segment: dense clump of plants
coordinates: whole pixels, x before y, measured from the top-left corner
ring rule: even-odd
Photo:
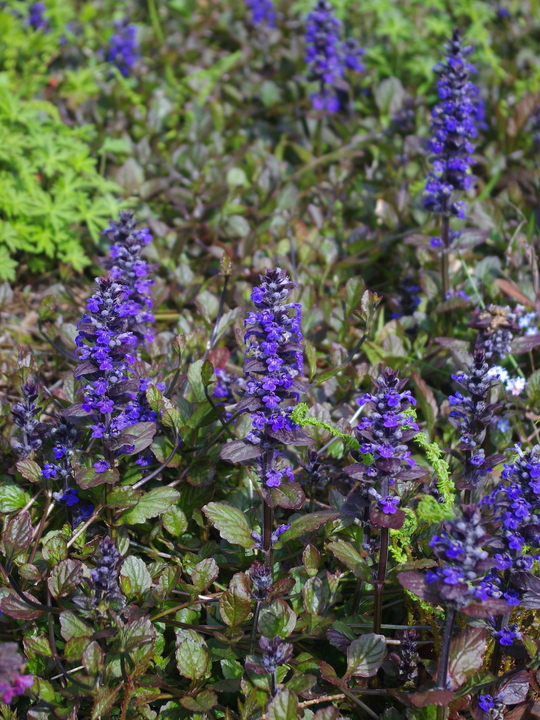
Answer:
[[[207,720],[353,720],[526,720],[540,716],[540,572],[539,319],[538,210],[539,20],[534,7],[470,2],[445,11],[438,3],[336,3],[320,0],[293,5],[266,0],[156,3],[126,5],[12,1],[0,9],[0,126],[3,130],[0,255],[2,331],[1,390],[0,715],[7,720]]]

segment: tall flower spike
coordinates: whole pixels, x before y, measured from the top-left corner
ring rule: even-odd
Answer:
[[[111,221],[109,226],[101,233],[107,236],[112,243],[109,257],[103,263],[105,268],[110,270],[110,277],[125,286],[125,299],[127,303],[123,311],[128,320],[129,330],[133,332],[140,342],[144,341],[151,342],[154,336],[147,326],[155,321],[152,311],[153,301],[151,290],[154,280],[148,277],[151,271],[150,265],[141,256],[141,252],[152,240],[152,236],[147,228],[137,228],[138,223],[131,210],[120,211],[119,222]]]
[[[342,42],[340,38],[341,30],[341,23],[336,17],[331,3],[327,0],[317,0],[312,12],[308,15],[306,25],[306,37],[307,49],[305,59],[309,69],[309,79],[319,83],[319,91],[310,96],[314,108],[318,110],[326,110],[330,112],[336,112],[341,108],[337,90],[345,87],[343,80],[345,69],[348,68],[357,71],[362,71],[364,66],[360,59],[364,52],[352,38]]]
[[[491,595],[482,584],[493,563],[486,548],[495,542],[495,539],[488,535],[483,526],[480,512],[476,505],[464,505],[461,510],[461,516],[453,520],[442,521],[443,530],[440,535],[434,535],[429,543],[435,556],[442,562],[441,567],[427,572],[426,577],[427,584],[436,584],[441,600],[457,609],[462,609],[472,602],[486,601]]]
[[[301,326],[301,304],[286,302],[295,286],[283,270],[276,268],[261,276],[261,284],[253,289],[251,298],[258,311],[248,314],[245,322],[247,351],[244,366],[246,377],[245,394],[237,407],[237,411],[248,410],[252,413],[252,429],[245,438],[248,442],[265,450],[258,463],[261,480],[268,487],[278,487],[283,480],[293,480],[292,468],[283,464],[278,446],[291,440],[291,433],[299,433],[299,428],[291,421],[290,414],[305,387],[297,378],[303,368],[303,350]]]
[[[272,0],[246,0],[246,5],[251,11],[253,23],[257,25],[265,24],[269,27],[275,27],[277,16]]]
[[[424,469],[416,465],[406,444],[418,431],[418,424],[405,412],[417,403],[410,392],[404,389],[407,379],[400,380],[397,372],[387,367],[374,382],[376,392],[365,394],[356,401],[361,406],[365,406],[371,409],[371,414],[363,418],[355,430],[356,437],[361,444],[359,452],[371,455],[373,461],[365,461],[346,467],[345,472],[369,488],[367,495],[376,501],[377,513],[371,516],[371,522],[392,528],[396,519],[400,528],[405,516],[403,511],[398,509],[400,500],[397,485],[399,481],[409,481],[420,477],[425,474]],[[384,517],[396,515],[395,520]]]
[[[493,507],[495,525],[499,528],[499,534],[504,546],[494,556],[496,569],[503,572],[508,570],[529,572],[538,553],[525,552],[525,546],[539,550],[540,546],[540,445],[524,452],[518,444],[515,448],[517,454],[513,461],[504,465],[501,475],[502,481],[490,494],[483,498],[482,503]],[[517,593],[511,590],[505,596],[509,604],[518,604]],[[494,575],[494,582],[500,585],[500,578]]]
[[[469,74],[474,69],[466,59],[474,48],[463,46],[459,30],[455,29],[451,40],[445,47],[447,54],[445,61],[435,66],[434,70],[439,76],[437,86],[440,102],[432,109],[432,136],[429,147],[433,155],[432,160],[433,169],[428,175],[425,190],[424,206],[429,210],[448,217],[453,216],[464,219],[466,210],[466,204],[453,198],[453,192],[467,190],[472,186],[472,177],[468,172],[473,162],[471,155],[474,150],[474,146],[471,141],[477,134],[475,119],[478,91],[469,79]]]
[[[135,25],[131,25],[125,20],[113,23],[116,31],[109,40],[109,48],[107,54],[107,61],[115,65],[124,77],[128,77],[136,61],[140,56],[139,47],[137,41],[137,33]]]
[[[460,391],[448,397],[452,409],[449,414],[449,422],[461,433],[459,441],[462,454],[463,475],[462,488],[470,490],[480,485],[494,466],[504,459],[503,455],[486,456],[481,446],[484,440],[487,428],[492,421],[495,413],[500,407],[500,403],[488,403],[491,388],[496,384],[486,360],[486,353],[482,348],[476,348],[473,355],[473,361],[467,372],[459,372],[451,377],[469,394],[463,395]]]
[[[15,438],[11,441],[13,449],[18,456],[22,458],[27,458],[32,453],[40,450],[43,443],[43,437],[48,427],[38,419],[42,409],[37,402],[38,398],[38,387],[34,384],[30,382],[26,382],[21,385],[21,394],[24,399],[14,405],[11,412],[14,423],[19,427],[22,433],[22,439]]]
[[[131,212],[121,212],[119,223],[112,223],[106,231],[116,243],[112,247],[111,258],[104,263],[111,270],[108,277],[96,279],[97,290],[87,302],[87,311],[78,325],[79,332],[76,338],[80,362],[73,374],[84,382],[82,409],[94,416],[93,437],[109,439],[118,436],[123,429],[143,420],[155,421],[155,414],[149,410],[144,395],[148,380],[134,378],[134,366],[137,360],[136,350],[142,341],[151,337],[146,324],[152,321],[149,272],[148,264],[140,258],[140,253],[151,237],[146,229],[136,229],[136,223]]]

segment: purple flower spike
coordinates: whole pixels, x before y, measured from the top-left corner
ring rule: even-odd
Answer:
[[[432,212],[449,217],[465,218],[467,206],[463,201],[456,201],[452,195],[457,191],[466,191],[472,187],[473,179],[469,172],[470,167],[473,163],[472,155],[474,148],[472,141],[477,135],[476,121],[479,90],[469,81],[469,75],[474,69],[466,59],[472,51],[472,47],[463,46],[459,30],[455,30],[451,40],[445,47],[447,53],[446,60],[433,68],[439,77],[437,84],[439,103],[433,108],[432,117],[430,149],[432,153],[431,163],[433,168],[427,177],[424,195],[424,206]],[[454,240],[455,236],[450,238],[450,243]]]
[[[266,272],[261,278],[261,285],[253,289],[251,298],[258,311],[249,313],[245,321],[247,353],[244,365],[246,380],[244,395],[236,410],[250,410],[253,428],[245,438],[250,443],[268,448],[269,453],[260,464],[259,475],[267,487],[278,487],[285,481],[294,480],[291,468],[283,465],[276,447],[279,443],[288,440],[288,434],[299,429],[290,419],[291,408],[297,403],[304,388],[297,378],[303,369],[303,349],[301,326],[301,305],[286,302],[295,285],[280,268]]]
[[[130,24],[125,20],[113,23],[116,31],[111,37],[109,43],[109,48],[107,54],[107,61],[115,65],[124,77],[128,77],[136,61],[140,56],[139,47],[137,41],[137,32],[135,26]]]
[[[364,52],[353,38],[341,42],[341,23],[336,17],[331,3],[327,0],[318,0],[307,18],[306,27],[306,37],[307,49],[305,58],[309,71],[309,79],[319,83],[319,90],[310,96],[314,109],[326,111],[332,113],[339,111],[341,105],[337,90],[344,90],[347,86],[344,80],[344,76],[346,68],[359,72],[364,71],[364,66],[360,59]]]
[[[265,24],[271,28],[275,27],[277,16],[272,0],[246,0],[246,5],[250,10],[252,14],[252,20],[255,25],[260,25]]]

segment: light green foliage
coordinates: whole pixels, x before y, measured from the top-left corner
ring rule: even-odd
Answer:
[[[14,279],[18,258],[27,257],[31,271],[44,271],[53,260],[72,264],[75,270],[80,270],[89,262],[81,241],[89,236],[96,242],[107,219],[118,211],[118,203],[111,194],[117,187],[99,175],[87,141],[89,132],[84,129],[72,129],[62,123],[54,106],[44,101],[24,100],[16,92],[13,84],[4,73],[0,78],[0,279]]]

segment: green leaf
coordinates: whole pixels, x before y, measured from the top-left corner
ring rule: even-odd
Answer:
[[[219,605],[221,618],[229,627],[234,629],[240,625],[251,613],[252,601],[245,573],[238,573],[231,581],[229,589],[220,596]]]
[[[152,585],[152,578],[143,560],[135,556],[129,556],[123,561],[120,573],[119,580],[121,589],[128,598],[132,598],[141,595],[146,591],[150,589]]]
[[[23,477],[31,482],[39,483],[42,479],[42,472],[40,467],[37,463],[32,460],[25,459],[17,462],[16,467]]]
[[[82,655],[82,663],[87,672],[91,675],[96,675],[103,672],[105,667],[104,654],[97,641],[92,641],[85,649]]]
[[[47,657],[52,657],[53,654],[51,648],[49,639],[42,635],[40,636],[31,636],[24,638],[23,643],[26,654],[30,657],[37,654]]]
[[[81,619],[79,618],[77,614],[71,611],[63,611],[60,616],[61,635],[63,639],[67,641],[73,638],[90,637],[93,635],[93,629]]]
[[[203,713],[213,708],[217,704],[218,700],[217,696],[212,690],[204,689],[195,696],[195,697],[187,695],[180,699],[180,704],[186,709],[194,712]]]
[[[369,633],[359,637],[350,644],[347,650],[347,671],[345,677],[347,679],[354,676],[367,677],[371,677],[375,675],[381,666],[386,655],[386,641],[383,635],[373,633]]]
[[[110,441],[111,449],[117,451],[122,449],[123,454],[132,455],[140,452],[150,446],[156,432],[157,426],[155,422],[140,422],[128,427],[112,440]]]
[[[91,720],[100,720],[108,715],[109,712],[117,702],[117,697],[123,685],[121,684],[113,688],[101,687],[96,690],[94,697],[94,704],[92,710]]]
[[[202,508],[203,511],[213,525],[217,528],[220,533],[221,537],[229,542],[247,549],[254,547],[254,541],[251,535],[251,529],[246,518],[244,513],[232,506],[224,503],[211,502]]]
[[[136,506],[124,512],[118,521],[118,524],[134,525],[143,523],[150,518],[166,513],[170,508],[178,499],[180,495],[177,491],[172,488],[163,487],[154,489],[143,495]]]
[[[321,579],[317,577],[313,577],[308,579],[302,589],[302,596],[304,603],[304,608],[306,612],[315,615],[319,615],[323,611],[325,604],[325,593],[323,583]]]
[[[176,659],[177,667],[179,672],[182,676],[192,680],[199,680],[209,675],[211,668],[211,661],[204,641],[195,631],[189,631],[189,636],[183,637],[177,632]]]
[[[267,716],[268,720],[298,720],[299,716],[298,698],[290,689],[284,689],[277,694],[267,707]]]
[[[24,507],[31,497],[25,490],[15,483],[7,482],[3,482],[0,486],[0,513],[4,513],[6,514],[14,512]]]
[[[351,543],[343,540],[338,540],[328,544],[327,547],[335,556],[339,560],[348,568],[352,571],[355,577],[362,579],[367,582],[373,583],[371,571],[366,561],[354,547]]]
[[[296,614],[283,599],[274,600],[270,605],[262,607],[259,615],[258,626],[259,632],[266,637],[272,638],[279,634],[282,638],[291,634],[295,628],[296,622]]]
[[[304,550],[302,556],[302,560],[304,564],[305,569],[307,573],[310,577],[317,575],[321,557],[319,552],[312,544],[308,544]]]
[[[285,542],[297,538],[304,534],[313,532],[328,522],[339,518],[339,512],[327,511],[321,511],[308,514],[295,519],[291,524],[290,528],[280,537],[281,542]]]
[[[187,518],[182,510],[176,506],[172,506],[163,516],[162,519],[163,525],[167,531],[177,538],[184,534],[187,530],[188,524]]]
[[[191,574],[192,583],[199,594],[201,592],[210,586],[219,575],[219,569],[216,561],[212,558],[208,558],[203,560],[194,567]]]
[[[83,563],[77,560],[67,559],[61,562],[52,569],[51,575],[46,582],[53,597],[57,598],[66,596],[76,588],[81,582],[83,575]]]
[[[75,479],[80,488],[84,490],[104,484],[109,484],[113,485],[117,483],[119,479],[119,471],[115,468],[110,468],[104,472],[98,472],[92,467],[90,468],[84,468],[78,471],[75,475]]]

